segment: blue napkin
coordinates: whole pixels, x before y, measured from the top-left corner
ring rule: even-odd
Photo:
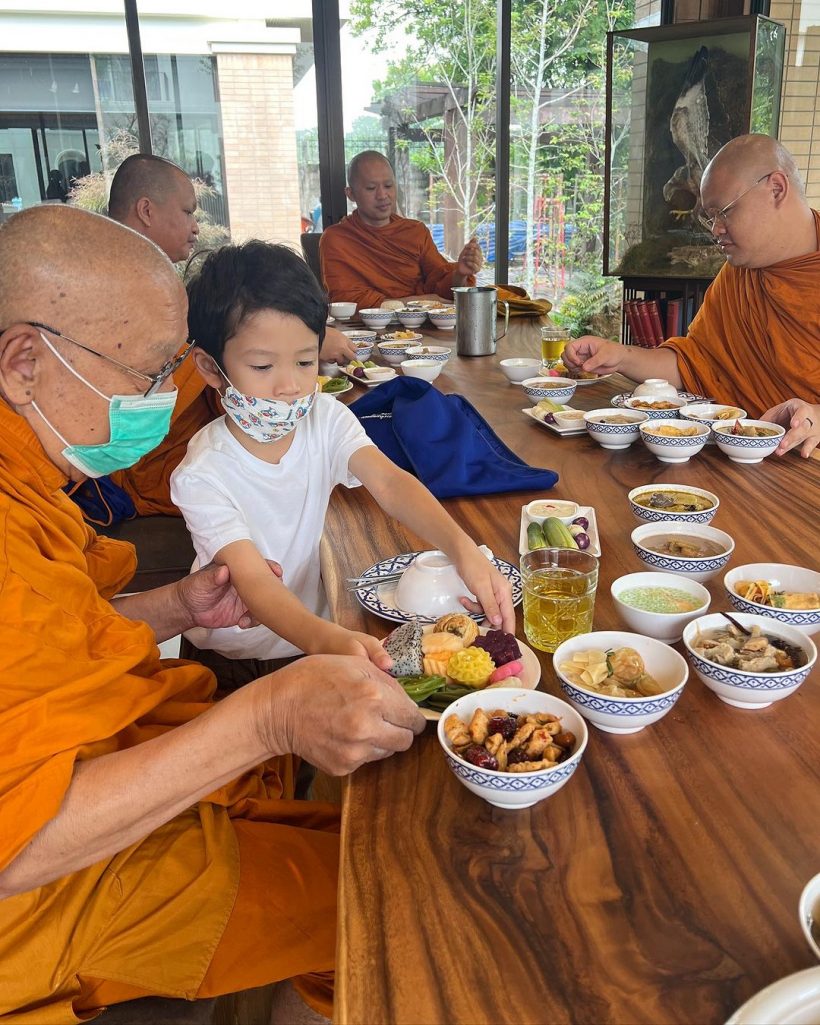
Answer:
[[[418,477],[438,499],[523,490],[545,490],[554,486],[559,475],[551,470],[530,467],[505,446],[474,407],[460,395],[444,395],[426,381],[400,377],[374,388],[349,406],[371,439],[393,462]]]

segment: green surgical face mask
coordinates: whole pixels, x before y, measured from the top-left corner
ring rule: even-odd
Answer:
[[[41,332],[42,340],[68,370],[94,392],[109,403],[109,418],[110,436],[108,442],[92,445],[72,445],[56,429],[45,416],[35,402],[31,405],[52,431],[66,446],[62,452],[64,458],[88,477],[98,478],[117,470],[128,468],[161,443],[168,433],[177,395],[177,388],[146,397],[141,395],[119,395],[107,396],[76,371],[60,354]]]

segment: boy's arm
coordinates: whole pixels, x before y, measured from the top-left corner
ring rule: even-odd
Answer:
[[[446,553],[455,564],[463,580],[475,595],[492,625],[514,633],[515,620],[509,583],[478,549],[474,541],[460,528],[428,490],[417,479],[398,467],[376,448],[368,445],[355,451],[349,462],[349,470],[367,489],[385,512]]]
[[[392,661],[377,639],[366,634],[350,631],[311,613],[272,571],[251,540],[239,540],[226,545],[216,554],[214,562],[228,566],[232,583],[253,617],[258,621],[308,654],[347,654],[365,656],[380,668],[387,670],[392,666]]]

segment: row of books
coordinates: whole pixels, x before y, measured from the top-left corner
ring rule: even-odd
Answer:
[[[632,343],[644,347],[651,348],[659,346],[666,338],[684,336],[695,313],[693,296],[686,299],[681,298],[637,299],[624,301],[624,311]]]

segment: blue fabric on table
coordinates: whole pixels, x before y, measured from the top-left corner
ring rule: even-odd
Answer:
[[[521,490],[545,490],[554,486],[559,475],[551,470],[530,467],[504,445],[477,410],[461,395],[445,395],[423,380],[400,377],[373,388],[350,406],[370,438],[393,462],[418,477],[437,498],[491,494]]]

